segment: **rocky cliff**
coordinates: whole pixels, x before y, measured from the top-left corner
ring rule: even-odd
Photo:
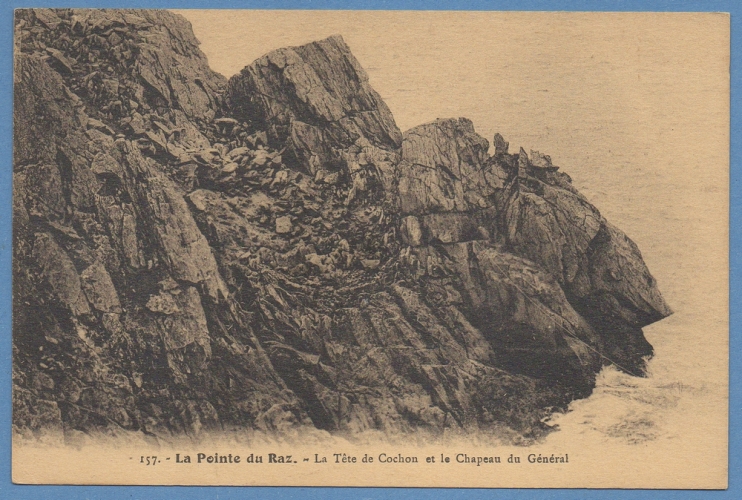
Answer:
[[[17,11],[15,24],[13,424],[21,435],[57,428],[70,440],[80,433],[140,433],[154,440],[185,434],[196,437],[208,430],[257,429],[271,432],[299,426],[354,433],[374,429],[390,433],[451,428],[485,431],[506,426],[527,437],[542,434],[545,414],[591,392],[597,372],[607,363],[640,377],[653,350],[640,329],[671,314],[633,242],[603,218],[547,156],[534,151],[512,154],[499,133],[490,145],[466,118],[439,120],[401,133],[388,109],[341,37],[273,51],[227,81],[210,70],[187,21],[166,11],[37,9]]]

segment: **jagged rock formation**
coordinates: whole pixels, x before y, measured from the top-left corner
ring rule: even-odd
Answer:
[[[350,203],[357,197],[366,199],[391,192],[396,181],[395,167],[399,160],[399,149],[402,137],[387,106],[368,83],[368,77],[341,37],[335,36],[306,46],[276,50],[243,69],[240,76],[230,79],[225,96],[226,111],[237,119],[246,121],[266,131],[270,146],[284,150],[318,182],[336,173],[352,186],[345,203]]]
[[[209,70],[186,21],[165,11],[18,11],[14,136],[14,422],[18,428],[35,429],[41,423],[58,425],[66,430],[104,428],[137,429],[149,434],[198,431],[203,427],[242,422],[269,428],[283,421],[304,422],[306,414],[272,366],[249,325],[249,317],[230,296],[211,248],[190,214],[184,193],[170,177],[196,169],[190,158],[211,143],[198,129],[213,118],[222,79]],[[63,54],[66,66],[58,67],[59,54]]]
[[[640,329],[670,314],[635,245],[571,186],[571,179],[540,152],[511,154],[499,133],[494,139],[494,155],[468,119],[439,120],[402,133],[345,42],[337,36],[301,47],[275,50],[227,81],[210,70],[186,21],[166,11],[17,10],[14,141],[14,428],[20,433],[55,427],[66,433],[125,430],[156,437],[185,433],[196,436],[206,428],[282,430],[290,426],[311,426],[332,431],[442,429],[448,427],[484,430],[506,425],[525,435],[539,435],[546,412],[590,393],[596,374],[606,362],[640,376],[651,350]]]

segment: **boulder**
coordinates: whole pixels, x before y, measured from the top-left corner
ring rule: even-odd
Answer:
[[[497,233],[495,197],[502,190],[508,174],[498,163],[489,161],[487,140],[475,133],[471,120],[461,119],[440,119],[434,122],[416,127],[404,133],[402,160],[399,165],[398,202],[399,211],[403,214],[415,214],[419,221],[422,239],[426,242],[436,241],[451,243],[486,238]]]
[[[50,57],[50,63],[57,68],[64,74],[72,74],[74,62],[69,59],[60,51],[56,49],[47,47],[46,50]]]
[[[111,136],[116,134],[105,124],[99,120],[92,118],[88,118],[87,123],[87,127],[90,128],[95,129],[104,133]]]
[[[400,209],[402,213],[417,214],[455,211],[464,212],[489,206],[487,198],[496,188],[501,188],[502,184],[498,176],[487,176],[484,170],[489,145],[487,140],[476,134],[471,121],[466,119],[447,119],[419,126],[405,132],[402,147],[402,162],[399,168],[399,191]]]
[[[84,270],[80,275],[82,286],[89,303],[95,309],[104,313],[121,313],[121,307],[118,295],[112,280],[106,269],[102,263],[97,261]]]
[[[552,169],[559,168],[552,165],[551,157],[547,155],[542,154],[537,151],[531,150],[531,164],[534,168],[543,169]]]
[[[493,145],[495,153],[495,156],[500,156],[508,154],[509,144],[503,137],[500,133],[495,133],[493,140]]]
[[[407,244],[413,246],[419,246],[422,242],[422,229],[418,218],[414,216],[407,216],[402,219],[401,228],[400,226],[402,240]]]
[[[277,234],[286,234],[292,231],[292,225],[291,218],[288,216],[284,216],[276,218],[275,226],[275,230]]]
[[[55,29],[63,22],[56,13],[51,9],[34,9],[34,16],[46,27],[51,30]]]

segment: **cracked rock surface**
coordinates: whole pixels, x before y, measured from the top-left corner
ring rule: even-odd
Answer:
[[[653,350],[640,329],[671,314],[635,244],[583,197],[549,156],[536,151],[512,153],[499,133],[490,145],[466,118],[436,120],[403,133],[341,36],[268,53],[228,80],[211,71],[186,20],[166,11],[35,9],[16,11],[13,234],[14,309],[13,424],[16,432],[30,436],[55,428],[71,438],[79,433],[139,433],[156,440],[211,431],[255,429],[274,433],[305,427],[345,433],[507,429],[531,439],[547,433],[541,419],[576,398],[589,396],[602,365],[610,364],[640,377]]]

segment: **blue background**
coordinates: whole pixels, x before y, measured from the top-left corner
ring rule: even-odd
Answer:
[[[722,1],[680,0],[519,0],[462,1],[360,0],[270,0],[241,2],[233,0],[201,1],[177,0],[78,0],[61,2],[0,0],[0,499],[50,499],[54,498],[97,499],[151,499],[170,498],[187,499],[280,498],[379,499],[383,498],[510,499],[557,499],[628,498],[649,499],[742,498],[741,453],[742,356],[740,352],[742,309],[740,274],[742,226],[739,219],[742,197],[740,182],[740,161],[742,157],[742,117],[740,113],[740,64],[742,60],[742,44],[740,37],[742,2],[733,0]],[[729,487],[726,491],[585,490],[513,490],[362,488],[256,488],[234,487],[132,487],[20,486],[11,484],[11,255],[12,103],[12,9],[24,7],[170,8],[355,9],[386,10],[509,10],[616,11],[718,11],[731,13],[732,52],[731,65],[731,88],[730,307],[730,394]]]

